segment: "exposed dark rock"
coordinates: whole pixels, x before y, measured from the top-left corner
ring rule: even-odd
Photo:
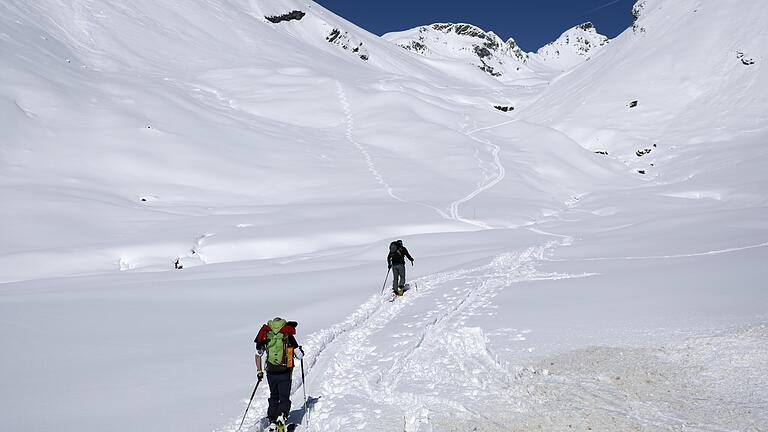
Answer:
[[[175,269],[183,269],[183,263],[182,265],[181,261],[179,257],[175,262],[174,265]]]
[[[494,77],[498,77],[502,75],[502,73],[498,72],[495,71],[494,68],[482,62],[482,65],[479,65],[478,68],[483,71]]]
[[[639,19],[643,10],[646,6],[646,2],[644,1],[635,0],[632,10],[632,14],[635,20]]]
[[[499,44],[497,40],[489,40],[491,41],[487,41],[483,44],[485,48],[487,48],[489,50],[494,51],[498,49],[499,48]]]
[[[335,43],[341,34],[341,31],[338,29],[333,29],[330,34],[326,37],[326,40],[331,43]]]
[[[594,29],[594,25],[590,22],[586,22],[578,26],[578,28],[583,29],[581,30],[587,31],[591,29]]]
[[[481,58],[487,58],[491,56],[491,53],[487,48],[476,45],[474,47],[474,52]]]
[[[525,62],[528,60],[528,54],[520,48],[512,38],[509,38],[505,44],[502,50],[503,53],[507,53],[513,55],[519,59],[520,61]]]
[[[602,155],[608,155],[608,151],[602,150],[597,150],[595,151],[594,152],[594,153]]]
[[[367,61],[369,57],[367,50],[362,42],[354,44],[347,32],[342,32],[339,28],[334,28],[326,38],[328,42],[339,46],[343,49],[351,52],[357,55],[361,60]]]
[[[745,53],[738,51],[737,50],[736,56],[741,62],[743,65],[747,66],[755,64],[755,60],[753,58],[749,58],[745,56]]]
[[[494,108],[501,111],[506,112],[512,111],[515,109],[514,106],[510,106],[494,105]]]
[[[646,174],[646,170],[638,170],[636,171],[640,174]]]
[[[433,24],[432,28],[436,30],[441,31],[445,33],[453,32],[460,35],[485,39],[489,37],[485,32],[478,28],[474,26],[467,24],[439,23],[437,24]]]
[[[634,33],[645,33],[646,29],[638,24],[637,21],[640,17],[644,8],[645,8],[646,4],[644,0],[643,1],[635,0],[632,10],[632,14],[634,18],[632,28]]]
[[[306,14],[305,12],[297,10],[293,10],[293,11],[282,15],[276,16],[264,16],[267,20],[273,23],[279,23],[285,21],[297,20],[301,20]]]
[[[401,44],[400,46],[405,49],[416,52],[420,54],[424,54],[427,50],[427,48],[424,44],[417,41],[411,41],[411,43],[406,45]]]
[[[633,108],[637,106],[638,105],[638,101],[636,100],[632,100],[634,101],[629,102],[628,106],[630,107],[628,108]]]
[[[636,155],[639,157],[641,157],[645,155],[650,153],[653,150],[649,148],[645,148],[647,149],[644,149],[636,151]]]

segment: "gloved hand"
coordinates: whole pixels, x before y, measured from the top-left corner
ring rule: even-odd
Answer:
[[[258,372],[257,370],[257,378],[260,382],[263,379],[264,375],[263,371],[259,370]]]
[[[391,269],[392,266],[390,265],[388,265],[388,269]]]
[[[412,265],[413,265],[413,264],[415,260],[413,259],[410,260],[410,261]]]

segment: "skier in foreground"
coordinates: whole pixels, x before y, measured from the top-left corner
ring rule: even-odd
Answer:
[[[393,290],[396,296],[402,296],[404,292],[404,286],[406,282],[405,259],[407,257],[413,266],[414,259],[403,245],[402,240],[398,240],[391,243],[389,249],[390,251],[387,257],[388,268],[392,270],[393,276]]]
[[[267,362],[266,366],[267,380],[270,390],[269,404],[267,414],[270,423],[268,431],[276,431],[283,432],[287,430],[287,420],[291,405],[290,396],[292,385],[292,375],[294,363],[294,359],[302,359],[304,354],[302,347],[298,344],[295,338],[297,322],[287,321],[277,317],[261,327],[256,339],[256,354],[255,359],[257,370],[257,376],[259,380],[263,379],[262,356],[267,353]]]

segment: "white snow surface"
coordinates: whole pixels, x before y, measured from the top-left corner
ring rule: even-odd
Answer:
[[[768,254],[768,11],[760,1],[641,0],[636,24],[566,72],[505,81],[458,62],[428,60],[363,30],[309,1],[193,0],[186,2],[94,0],[6,0],[0,4],[0,235],[0,431],[235,431],[255,383],[252,340],[262,323],[276,316],[299,320],[298,337],[305,349],[306,386],[295,371],[292,418],[304,431],[660,431],[768,431],[768,292],[765,288]],[[417,260],[406,270],[414,288],[393,302],[385,285],[387,245],[400,237]],[[258,431],[266,409],[266,385],[261,384],[242,430]],[[303,10],[304,18],[273,24],[264,17]],[[304,390],[309,398],[309,413],[302,410]],[[494,105],[515,106],[509,113],[495,110]]]

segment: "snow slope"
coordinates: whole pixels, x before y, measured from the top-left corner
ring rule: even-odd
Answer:
[[[3,430],[117,431],[236,430],[255,380],[252,339],[262,322],[276,315],[299,320],[299,340],[304,343],[310,413],[301,410],[302,391],[295,373],[293,417],[308,431],[360,429],[381,431],[522,430],[761,430],[768,428],[768,387],[765,381],[768,296],[762,286],[768,249],[766,209],[766,97],[764,8],[757,1],[717,2],[646,0],[637,23],[589,59],[546,84],[502,83],[475,68],[427,61],[356,27],[310,1],[219,0],[172,4],[144,1],[84,0],[27,2],[8,0],[0,5],[0,123],[6,132],[0,145],[0,233],[0,371]],[[387,243],[402,237],[417,261],[406,269],[417,287],[393,303],[383,289]],[[261,388],[243,428],[256,431],[267,400]],[[516,106],[511,113],[493,109],[496,104]]]

